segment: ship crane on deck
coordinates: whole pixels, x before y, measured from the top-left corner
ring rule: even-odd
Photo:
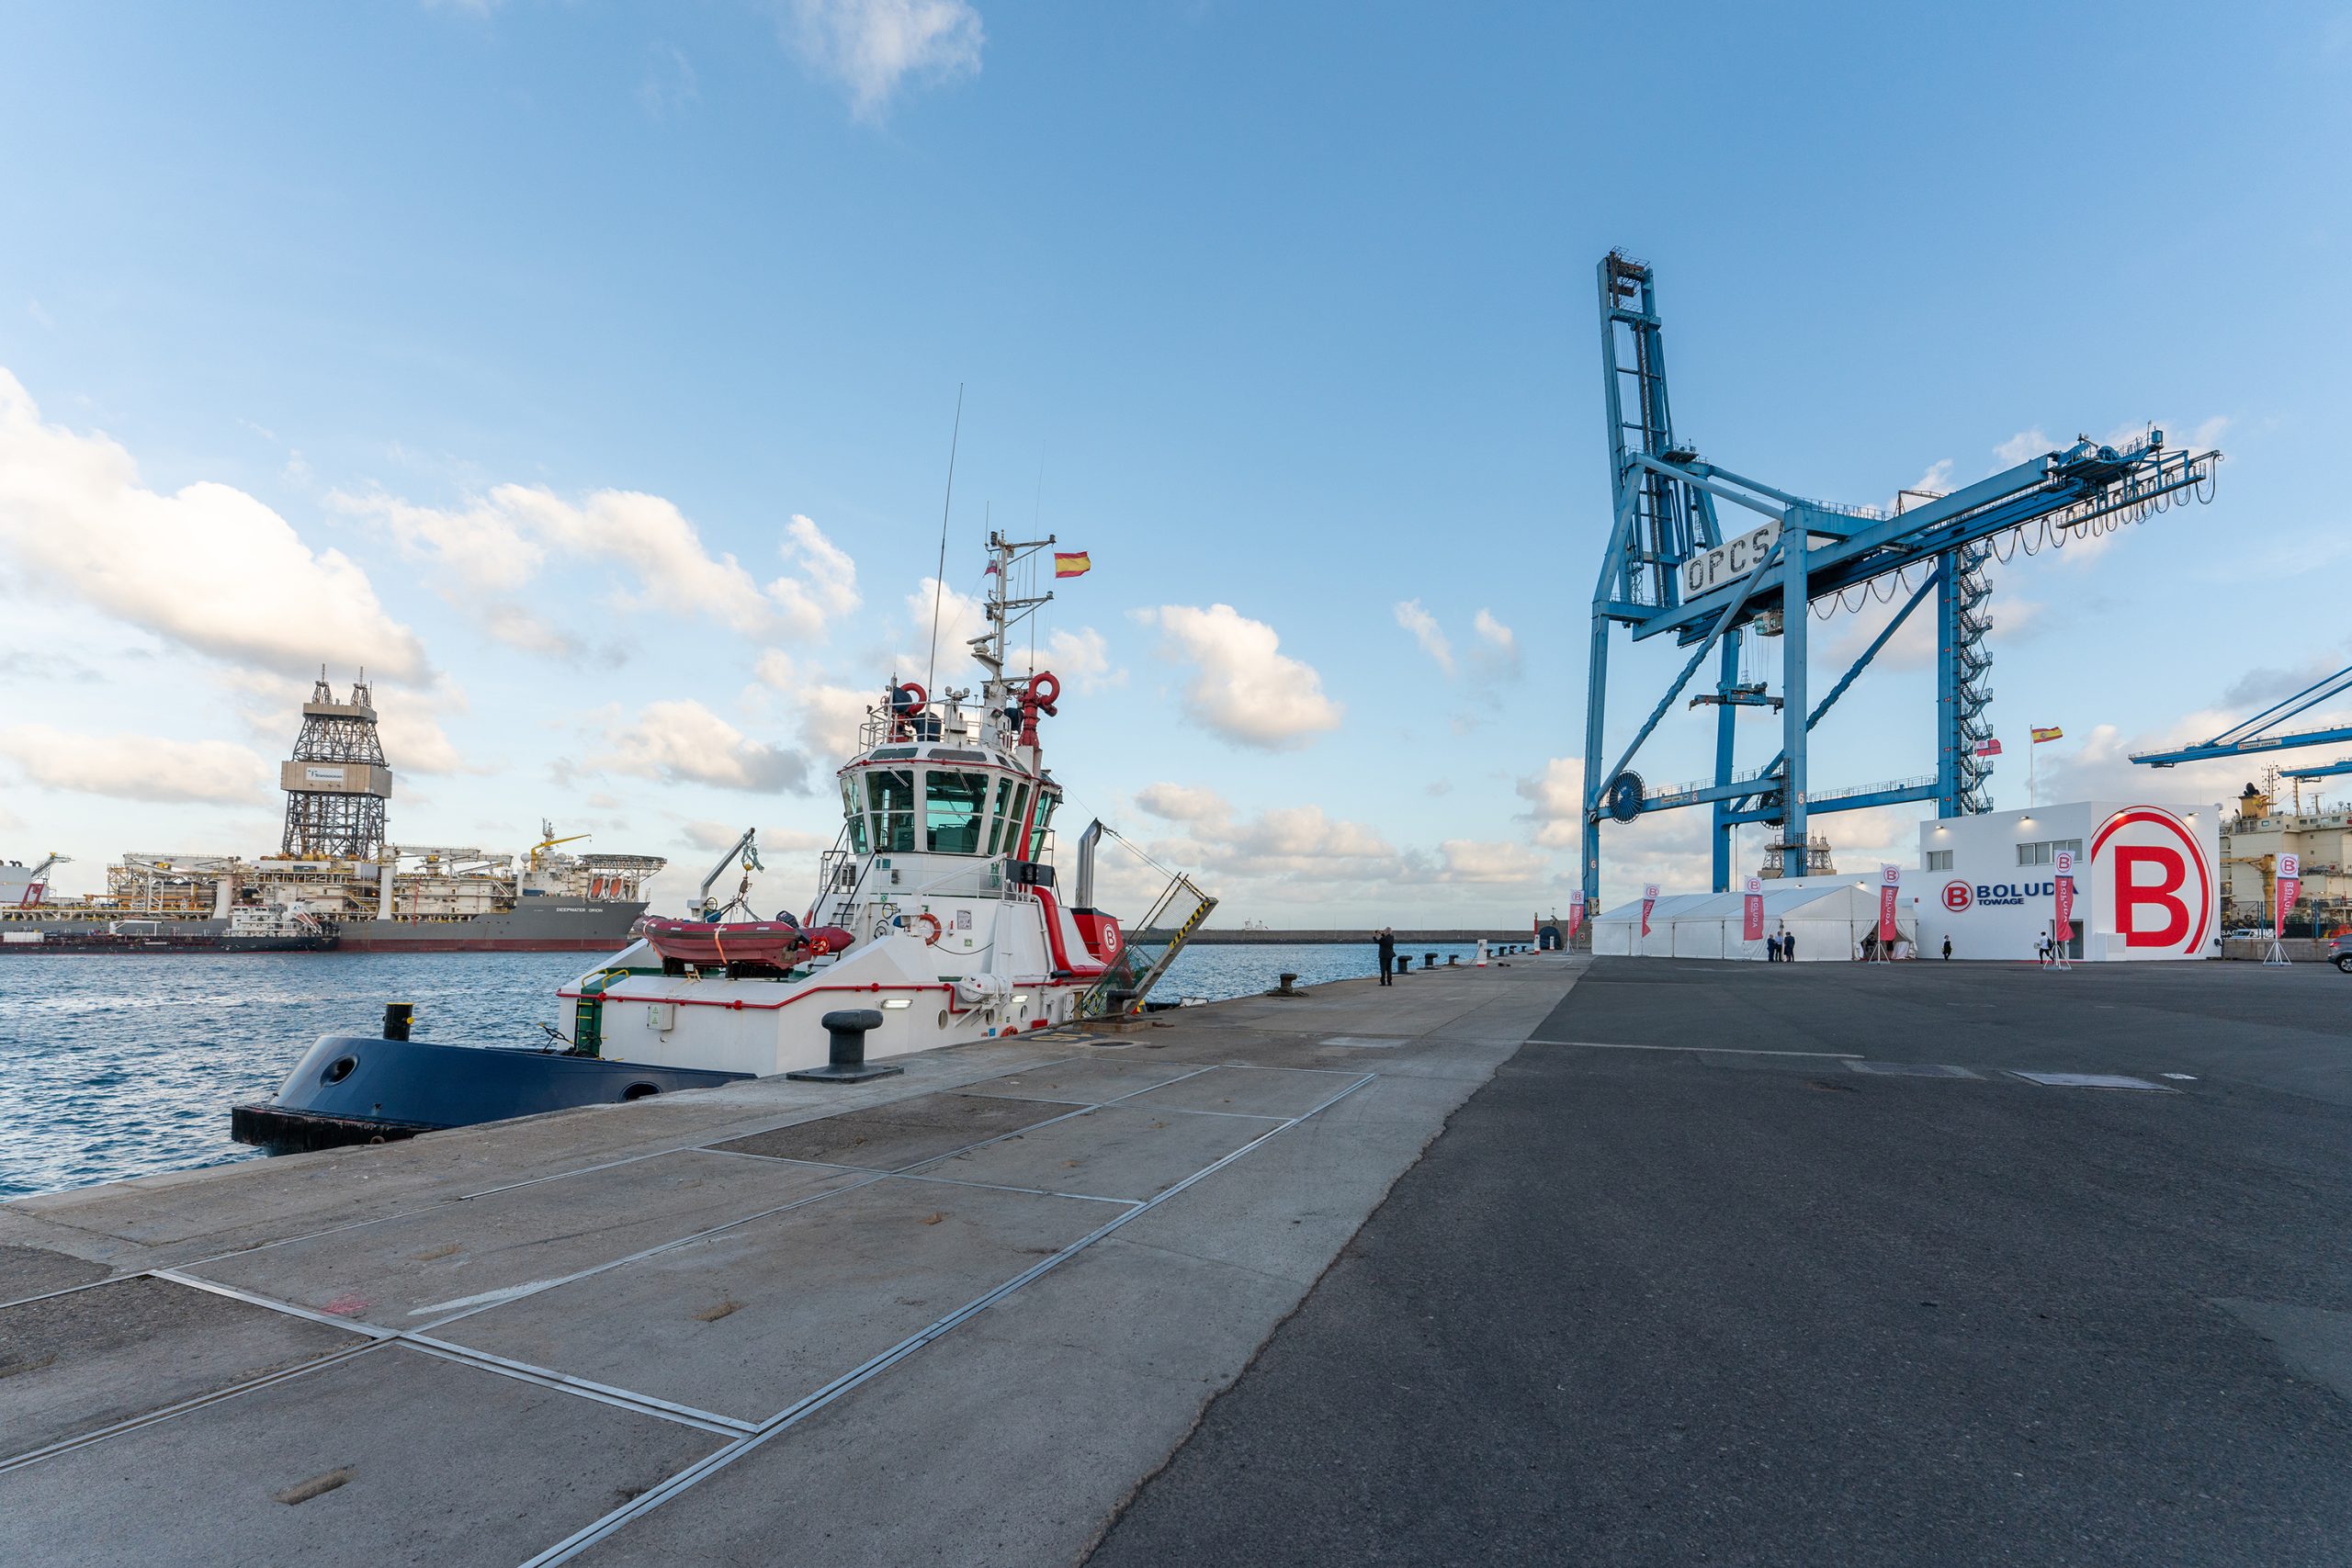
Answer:
[[[1652,268],[1613,250],[1598,266],[1606,411],[1611,459],[1612,522],[1592,603],[1582,821],[1583,890],[1598,908],[1600,824],[1701,804],[1712,807],[1713,887],[1730,890],[1732,831],[1747,821],[1771,824],[1785,875],[1804,874],[1810,815],[1929,799],[1945,818],[1989,810],[1984,746],[1989,739],[1984,559],[2006,543],[2037,548],[2024,529],[2055,544],[2109,530],[2188,499],[2211,500],[2219,453],[2168,450],[2159,430],[2120,448],[2083,439],[1942,496],[1907,491],[1897,512],[1809,500],[1710,463],[1673,429]],[[1938,760],[1933,776],[1851,789],[1812,790],[1807,773],[1807,736],[1912,615],[1932,597],[1938,629]],[[1713,653],[1716,659],[1714,687],[1691,700],[1716,709],[1713,780],[1653,793],[1633,767],[1642,747]],[[1611,631],[1622,625],[1635,641],[1669,634],[1690,655],[1611,765],[1607,703]],[[1817,703],[1809,693],[1808,630],[1819,601],[1833,608],[1849,593],[1903,603],[1891,620]],[[1736,710],[1768,705],[1780,710],[1781,750],[1760,768],[1735,769]],[[1743,642],[1749,635],[1781,638],[1781,691],[1770,698],[1741,674]],[[1744,526],[1726,527],[1718,503],[1747,513]]]

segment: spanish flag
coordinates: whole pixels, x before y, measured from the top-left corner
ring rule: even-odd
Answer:
[[[1056,552],[1054,556],[1056,578],[1065,578],[1084,575],[1091,568],[1091,558],[1089,552]]]
[[[2063,728],[2054,727],[2032,727],[2031,731],[2032,741],[2036,744],[2057,740],[2063,738]]]

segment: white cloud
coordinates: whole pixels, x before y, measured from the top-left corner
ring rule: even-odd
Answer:
[[[1310,744],[1315,735],[1339,728],[1343,709],[1322,693],[1320,676],[1311,666],[1279,652],[1279,638],[1272,626],[1243,616],[1229,604],[1216,604],[1206,607],[1167,605],[1139,613],[1167,633],[1163,654],[1193,664],[1195,675],[1182,694],[1184,711],[1195,723],[1236,743],[1265,750],[1295,749]]]
[[[769,826],[756,828],[757,846],[763,856],[804,853],[831,848],[835,840],[832,835],[822,835],[787,827]],[[683,829],[689,843],[698,850],[715,852],[728,849],[739,840],[744,826],[713,820],[699,820],[688,822]]]
[[[969,642],[989,630],[984,599],[944,585],[927,574],[903,602],[914,649],[931,648],[935,616],[938,669],[944,679],[966,668]],[[903,649],[897,655],[905,679],[917,678],[917,672],[931,668],[929,657]]]
[[[1994,454],[2003,468],[2013,467],[2057,449],[2062,446],[2037,426],[2018,434],[1994,447]]]
[[[371,689],[382,747],[396,781],[406,775],[491,772],[486,767],[469,767],[440,725],[442,712],[468,712],[467,695],[444,673],[428,691],[388,688],[379,682]],[[301,705],[310,699],[314,686],[311,678],[293,679],[264,671],[223,670],[218,682],[235,694],[240,716],[248,729],[275,747],[291,747],[302,725]]]
[[[818,757],[833,765],[844,760],[857,749],[860,732],[877,696],[861,690],[830,683],[813,683],[799,688],[799,731],[803,740]]]
[[[808,792],[808,763],[800,753],[752,740],[699,702],[685,698],[648,704],[633,723],[611,725],[605,737],[611,750],[600,764],[644,777],[677,782],[691,782],[755,792]]]
[[[1126,671],[1112,667],[1106,638],[1091,626],[1074,630],[1056,629],[1047,639],[1046,664],[1074,689],[1082,693],[1092,693],[1125,684]]]
[[[510,593],[530,582],[540,570],[548,552],[534,530],[526,528],[527,512],[518,502],[533,493],[516,486],[502,486],[461,509],[437,509],[414,505],[389,495],[353,496],[336,492],[329,500],[341,511],[373,517],[387,525],[404,557],[430,563],[441,577],[440,587],[452,598]]]
[[[1514,790],[1532,806],[1531,815],[1536,824],[1535,844],[1547,849],[1576,849],[1580,846],[1583,807],[1583,763],[1579,758],[1549,759],[1542,774],[1519,780]]]
[[[1887,511],[1900,513],[1925,503],[1927,499],[1949,493],[1953,487],[1951,481],[1955,465],[1951,458],[1934,461],[1906,491],[1909,491],[1889,499],[1885,505]]]
[[[1155,783],[1136,793],[1136,806],[1148,814],[1170,822],[1219,821],[1230,816],[1231,806],[1216,792],[1204,787],[1186,786],[1169,783]]]
[[[143,802],[222,803],[250,806],[267,797],[274,780],[265,760],[246,748],[220,740],[184,741],[123,733],[98,735],[65,732],[45,725],[20,725],[0,730],[0,754],[8,757],[32,783],[52,788]]]
[[[1447,840],[1439,845],[1443,866],[1438,880],[1476,884],[1527,884],[1545,880],[1551,874],[1549,859],[1537,851],[1517,842]]]
[[[790,656],[780,649],[768,649],[761,655],[754,667],[754,678],[763,683],[781,691],[793,692],[799,677],[797,668]]]
[[[985,38],[979,15],[966,0],[786,0],[786,41],[813,69],[848,88],[854,114],[861,119],[878,119],[899,87],[907,82],[942,82],[978,73]]]
[[[1473,629],[1482,644],[1480,657],[1489,674],[1502,679],[1516,680],[1521,674],[1523,666],[1521,650],[1514,631],[1482,606],[1474,615]]]
[[[460,752],[443,729],[430,704],[423,700],[408,701],[396,698],[379,698],[379,731],[388,763],[399,774],[447,774],[469,770]]]
[[[251,495],[226,485],[202,480],[167,495],[142,487],[131,455],[110,438],[43,424],[33,399],[11,374],[0,369],[0,557],[40,587],[69,593],[115,619],[226,663],[296,673],[329,655],[393,677],[417,678],[428,673],[425,654],[415,634],[386,614],[362,568],[336,550],[314,553],[284,518]]]
[[[553,559],[609,568],[619,581],[613,598],[618,607],[715,622],[747,636],[814,638],[831,619],[859,607],[854,564],[809,518],[795,514],[786,525],[778,549],[800,572],[761,585],[732,553],[711,553],[695,525],[667,499],[641,492],[605,490],[570,502],[545,487],[501,484],[456,509],[423,507],[380,493],[333,496],[340,510],[377,519],[388,528],[405,555],[430,563],[440,576],[437,587],[454,602],[474,604],[514,592],[545,573]],[[510,642],[560,647],[561,635],[530,622],[513,622]]]
[[[1456,667],[1451,648],[1436,620],[1417,600],[1408,600],[1394,604],[1393,613],[1397,625],[1412,635],[1422,650],[1449,677],[1454,674]]]

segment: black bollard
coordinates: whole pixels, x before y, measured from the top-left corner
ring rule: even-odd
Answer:
[[[413,1015],[413,1005],[409,1003],[390,1003],[385,1006],[381,1037],[386,1040],[405,1041],[410,1040]]]
[[[1396,975],[1402,976],[1409,972],[1409,966],[1412,960],[1409,954],[1399,953],[1396,957]]]
[[[1432,952],[1423,953],[1423,963],[1425,971],[1438,967],[1438,954]]]
[[[844,1010],[823,1014],[820,1022],[829,1032],[830,1057],[827,1066],[786,1073],[788,1079],[838,1083],[854,1083],[903,1073],[899,1066],[867,1064],[864,1055],[864,1035],[884,1022],[882,1012],[872,1010]]]

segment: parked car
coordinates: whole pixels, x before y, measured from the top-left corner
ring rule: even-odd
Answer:
[[[2328,953],[2329,961],[2343,973],[2352,974],[2352,932],[2338,934],[2330,941]]]

